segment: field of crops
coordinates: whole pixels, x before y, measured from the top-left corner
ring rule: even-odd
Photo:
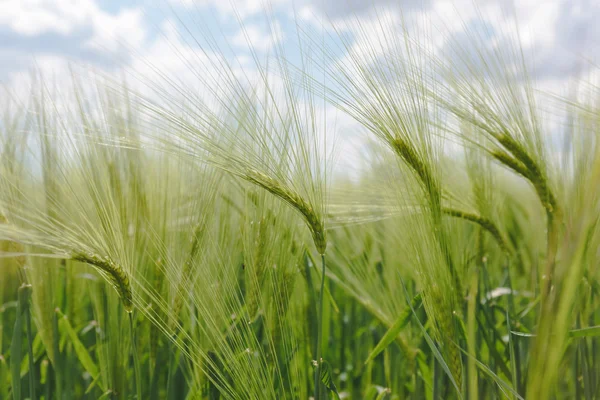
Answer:
[[[29,93],[2,92],[0,131],[0,399],[443,399],[600,399],[600,140],[600,90],[592,78],[582,76],[563,97],[535,89],[517,35],[507,34],[505,47],[490,50],[473,31],[467,46],[451,45],[434,52],[419,35],[391,33],[373,41],[364,28],[372,52],[352,52],[353,41],[333,29],[323,33],[298,24],[294,57],[280,45],[266,56],[252,52],[251,71],[232,60],[229,50],[207,35],[188,32],[188,41],[197,38],[202,51],[178,53],[190,76],[171,76],[151,66],[145,72],[109,75],[74,65],[67,85],[36,74]],[[350,156],[338,150],[353,146],[347,133],[337,128],[337,117],[353,121],[369,142]]]

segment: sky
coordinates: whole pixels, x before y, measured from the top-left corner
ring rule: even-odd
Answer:
[[[26,92],[34,70],[39,70],[59,85],[69,80],[71,65],[88,65],[99,71],[114,74],[126,69],[138,72],[145,79],[155,79],[157,68],[164,76],[175,77],[192,85],[199,66],[190,67],[189,61],[211,56],[203,51],[212,38],[224,57],[235,56],[240,66],[251,74],[253,66],[249,43],[259,58],[272,53],[275,45],[283,45],[292,61],[301,61],[294,45],[297,41],[295,26],[343,35],[349,39],[349,49],[357,54],[370,51],[371,40],[379,40],[389,31],[401,30],[399,20],[411,21],[407,29],[428,26],[432,33],[428,38],[431,48],[442,50],[451,40],[457,43],[468,40],[469,31],[485,32],[484,41],[488,47],[501,46],[503,34],[520,35],[523,50],[531,64],[530,74],[542,88],[558,92],[567,90],[573,79],[598,69],[600,49],[600,0],[269,0],[0,0],[0,82],[15,93]],[[340,116],[338,129],[353,124]],[[345,50],[337,49],[336,57],[343,59]],[[382,20],[390,24],[383,32],[380,28]],[[353,146],[351,138],[345,146]]]
[[[147,57],[149,63],[160,60],[161,33],[177,30],[191,29],[196,37],[202,28],[219,37],[219,43],[230,45],[233,52],[243,55],[248,39],[258,52],[268,52],[276,42],[294,41],[294,34],[289,27],[294,25],[294,16],[305,23],[325,20],[343,27],[345,21],[358,19],[368,22],[374,10],[398,13],[411,20],[427,19],[441,25],[460,38],[464,26],[484,20],[496,31],[506,31],[510,14],[517,16],[524,49],[535,61],[535,78],[542,80],[565,80],[579,73],[588,60],[599,62],[592,57],[600,51],[600,0],[519,0],[514,2],[506,0],[479,0],[477,11],[472,0],[273,0],[267,2],[262,0],[0,0],[0,81],[10,85],[19,73],[31,71],[32,67],[60,69],[64,62],[81,62],[108,69],[118,66],[129,66],[137,56]],[[270,32],[264,23],[266,10],[275,17],[278,32]],[[248,36],[242,34],[240,26],[244,26]]]

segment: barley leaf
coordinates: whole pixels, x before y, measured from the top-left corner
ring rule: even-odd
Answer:
[[[334,382],[333,383],[332,370],[330,364],[326,361],[323,360],[321,363],[320,373],[321,381],[328,390],[333,393],[336,399],[339,399],[339,394],[336,386]]]
[[[412,315],[412,311],[410,307],[406,307],[404,311],[399,316],[392,326],[387,331],[379,342],[371,352],[365,362],[367,364],[375,359],[385,348],[391,344],[393,340],[397,337],[402,329],[408,324],[409,320]],[[419,292],[412,300],[411,305],[415,310],[419,308],[422,302],[421,295]]]
[[[89,353],[84,344],[80,340],[77,334],[70,323],[68,317],[59,310],[55,310],[59,318],[59,328],[62,334],[68,334],[78,359],[82,365],[92,378],[93,383],[98,381],[98,384],[103,391],[105,390],[100,379],[98,380],[99,376],[100,376],[98,368]]]

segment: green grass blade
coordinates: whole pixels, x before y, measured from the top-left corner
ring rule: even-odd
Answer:
[[[593,327],[589,327],[572,330],[568,332],[568,337],[572,338],[595,337],[600,336],[600,326],[591,326]]]
[[[60,339],[58,321],[59,321],[59,317],[55,311],[52,319],[53,339],[52,345],[54,350],[54,354],[55,358],[53,367],[54,375],[55,390],[55,394],[59,399],[63,399],[63,378],[62,355],[60,351],[60,347],[59,342]]]
[[[13,400],[21,400],[21,381],[20,374],[22,358],[23,320],[23,315],[26,309],[30,294],[31,294],[31,286],[24,284],[18,289],[18,298],[17,311],[11,344],[11,355],[10,360],[12,383]]]
[[[7,373],[8,366],[4,358],[4,356],[0,355],[0,398],[8,398],[8,391],[9,383]]]
[[[571,330],[567,333],[569,338],[574,338],[595,337],[600,336],[600,326],[593,326],[589,327]],[[538,336],[534,333],[531,333],[515,331],[511,331],[512,334],[518,336],[528,338],[534,338]]]
[[[458,346],[457,346],[461,352],[463,352],[467,357],[472,358],[477,365],[480,369],[482,371],[487,375],[493,379],[503,393],[508,397],[508,393],[509,393],[516,398],[520,400],[524,400],[522,396],[521,396],[507,383],[496,374],[487,366],[480,361],[468,354],[468,352]]]
[[[371,352],[364,364],[366,364],[372,361],[388,346],[393,342],[403,328],[408,324],[409,320],[413,313],[412,312],[411,307],[407,307],[400,315],[391,327],[386,332],[379,342]],[[419,292],[412,300],[411,305],[414,310],[418,309],[422,303],[422,298]]]
[[[113,391],[109,390],[108,390],[99,397],[98,400],[102,400],[109,399],[114,395]]]
[[[536,334],[532,333],[523,332],[515,331],[511,331],[512,334],[516,336],[528,338],[533,338],[537,336]]]
[[[68,335],[78,360],[84,368],[87,373],[89,373],[94,383],[95,381],[104,393],[105,389],[101,380],[99,370],[85,346],[80,340],[76,332],[73,328],[67,316],[57,309],[56,312],[59,318],[58,321],[59,329],[63,335]]]
[[[463,399],[462,391],[454,378],[452,373],[449,368],[442,355],[422,324],[418,318],[415,310],[412,306],[409,301],[409,295],[403,278],[400,278],[406,298],[407,302],[409,302],[409,306],[422,333],[435,358],[438,362],[448,377],[452,384],[456,390],[458,399]]]
[[[476,269],[471,275],[470,279],[469,292],[467,303],[467,321],[466,336],[468,353],[474,356],[477,352],[477,345],[476,322],[478,291],[479,274]],[[478,390],[478,377],[475,363],[471,359],[467,359],[467,368],[468,378],[467,385],[469,397],[471,399],[477,398]]]
[[[389,388],[388,388],[381,390],[375,400],[383,400],[387,399],[391,396],[391,392]]]
[[[131,346],[132,350],[135,379],[136,396],[138,400],[142,398],[142,390],[141,369],[137,347],[137,340],[132,312],[129,312],[129,323],[131,339]]]
[[[320,373],[320,377],[321,381],[327,390],[334,394],[335,398],[339,400],[339,394],[336,386],[333,380],[332,373],[332,369],[329,363],[324,360],[321,364]]]
[[[425,356],[420,350],[417,356],[417,361],[420,373],[425,386],[425,396],[426,400],[433,400],[433,377]]]
[[[508,310],[506,312],[506,319],[508,331],[508,336],[510,356],[511,372],[511,376],[513,388],[518,391],[518,386],[517,363],[515,353],[515,347],[514,338],[511,331],[511,325],[510,318]]]
[[[477,318],[480,330],[485,333],[482,336],[486,343],[492,357],[502,371],[506,376],[511,376],[511,373],[496,345],[496,343],[503,343],[498,340],[494,340],[494,338],[490,338],[485,334],[486,330],[486,325],[483,324],[479,318]],[[496,332],[495,327],[492,327],[491,332]],[[493,336],[497,338],[501,336],[497,335]],[[489,325],[487,325],[489,331]]]
[[[26,329],[28,349],[29,371],[30,400],[36,400],[36,394],[35,389],[36,385],[35,368],[35,363],[33,347],[33,333],[31,323],[31,314],[29,304],[27,304],[24,314],[25,315]],[[29,303],[29,298],[25,300]]]

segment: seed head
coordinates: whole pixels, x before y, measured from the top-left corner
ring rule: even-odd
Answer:
[[[104,257],[94,254],[90,254],[76,253],[71,257],[73,260],[89,264],[93,266],[108,276],[109,281],[118,293],[123,303],[125,309],[129,314],[133,309],[132,292],[128,276],[124,269],[115,263],[108,257]]]
[[[274,179],[258,171],[249,169],[244,176],[246,180],[263,188],[272,194],[285,201],[297,210],[304,218],[307,223],[317,249],[320,254],[324,254],[327,244],[327,240],[323,222],[319,215],[314,210],[311,205],[307,202],[297,193],[290,188],[283,185]]]

